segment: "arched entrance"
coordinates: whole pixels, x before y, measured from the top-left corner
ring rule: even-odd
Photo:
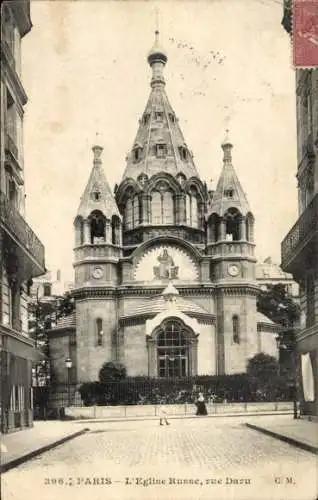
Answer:
[[[149,375],[164,378],[177,378],[190,376],[196,374],[197,368],[197,336],[190,328],[177,318],[166,318],[153,332],[151,336],[147,340],[149,359]]]

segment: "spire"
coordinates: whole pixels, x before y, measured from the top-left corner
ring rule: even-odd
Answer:
[[[132,178],[136,180],[142,173],[149,177],[163,171],[175,176],[180,173],[184,174],[186,178],[193,177],[199,177],[193,160],[193,156],[186,143],[174,111],[169,102],[165,89],[165,81],[163,75],[163,70],[167,60],[167,56],[159,41],[159,29],[155,33],[155,42],[148,55],[148,62],[152,70],[151,91],[146,107],[139,121],[139,127],[132,147],[126,158],[127,164],[122,178]]]
[[[97,210],[101,211],[109,220],[114,215],[120,216],[118,208],[103,169],[101,157],[103,150],[102,146],[97,145],[92,146],[93,156],[93,166],[77,212],[77,215],[86,218],[90,215],[92,211]]]
[[[240,211],[242,215],[246,215],[250,211],[248,202],[239,180],[232,164],[232,152],[233,146],[229,138],[229,132],[227,129],[225,139],[222,144],[223,154],[223,168],[215,191],[213,197],[209,212],[212,213],[216,213],[221,216],[230,208],[236,208]]]

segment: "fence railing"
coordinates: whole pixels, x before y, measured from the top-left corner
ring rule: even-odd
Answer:
[[[84,407],[74,406],[65,408],[65,416],[74,419],[85,419],[122,418],[122,419],[134,417],[158,417],[159,413],[159,409],[158,405],[123,405],[121,406],[102,406]],[[260,414],[272,414],[287,413],[289,414],[293,412],[293,402],[284,402],[226,403],[206,403],[208,415],[231,415]],[[185,403],[176,405],[164,405],[168,416],[195,416],[197,409],[194,404]]]

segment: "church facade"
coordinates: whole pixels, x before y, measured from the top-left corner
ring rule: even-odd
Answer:
[[[152,72],[150,97],[139,120],[139,127],[121,180],[112,194],[102,166],[102,146],[93,146],[93,167],[74,221],[75,240],[74,257],[76,311],[73,317],[64,319],[50,335],[51,359],[59,360],[53,366],[57,382],[65,382],[64,357],[72,358],[72,381],[78,383],[97,380],[100,368],[107,360],[123,363],[129,376],[180,377],[203,374],[228,374],[245,372],[248,359],[260,352],[278,356],[276,342],[277,326],[256,311],[256,298],[259,288],[255,273],[254,218],[232,163],[232,144],[227,137],[222,145],[223,163],[215,192],[211,192],[200,178],[192,154],[185,141],[176,116],[165,91],[164,69],[168,57],[160,45],[156,31],[156,41],[147,58]]]

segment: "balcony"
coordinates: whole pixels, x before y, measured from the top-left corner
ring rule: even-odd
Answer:
[[[45,269],[44,246],[19,212],[10,202],[4,193],[0,191],[0,227],[9,239],[10,249],[10,253],[14,251],[19,263],[19,270],[22,274],[21,278],[26,279],[38,276],[44,273]]]
[[[317,242],[318,228],[318,195],[317,193],[284,239],[281,245],[281,249],[282,267],[285,272],[295,273],[299,269],[303,269],[305,256],[307,255],[307,251],[311,252]],[[315,258],[314,251],[313,254]]]
[[[22,168],[21,162],[19,158],[19,151],[17,146],[14,140],[8,132],[5,132],[5,137],[4,144],[6,156],[6,160],[7,160],[9,156],[9,160],[13,161],[16,166],[20,169]]]
[[[9,65],[14,69],[15,69],[15,61],[12,48],[11,48],[9,44],[5,39],[5,37],[3,33],[1,33],[1,55],[7,63]]]

